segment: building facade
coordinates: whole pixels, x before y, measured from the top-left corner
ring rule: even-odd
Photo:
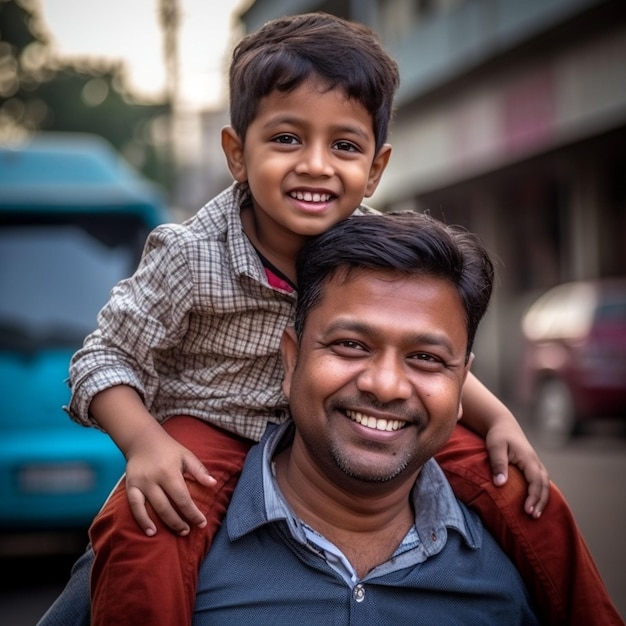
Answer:
[[[545,289],[565,281],[626,274],[626,3],[621,0],[256,0],[240,17],[247,32],[280,15],[320,10],[365,23],[379,33],[386,48],[400,65],[401,83],[390,138],[393,148],[391,163],[371,204],[383,210],[411,208],[425,210],[447,222],[461,224],[481,235],[497,262],[498,281],[493,305],[477,341],[476,374],[503,399],[515,400],[520,353],[520,317],[527,304]]]

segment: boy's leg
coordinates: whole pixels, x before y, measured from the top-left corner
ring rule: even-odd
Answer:
[[[527,484],[521,472],[513,466],[509,467],[509,479],[503,487],[496,487],[493,482],[484,440],[461,425],[457,425],[449,442],[435,457],[443,469],[458,498],[468,506],[478,511],[484,524],[516,566],[535,600],[542,623],[579,625],[584,624],[620,625],[624,624],[611,600],[568,505],[559,490],[552,484],[549,503],[539,520],[532,519],[522,509],[527,493]]]
[[[169,419],[164,425],[169,434],[193,452],[209,469],[218,482],[217,487],[207,488],[192,480],[186,482],[196,504],[207,518],[206,528],[193,528],[185,538],[175,535],[153,513],[152,517],[157,526],[157,535],[148,538],[134,521],[127,498],[124,481],[119,484],[95,519],[90,529],[90,538],[95,554],[91,577],[91,624],[124,625],[133,624],[152,625],[191,624],[194,604],[199,566],[223,518],[249,449],[252,443],[192,417],[178,416]]]

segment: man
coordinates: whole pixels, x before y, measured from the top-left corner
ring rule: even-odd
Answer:
[[[536,624],[535,601],[544,624],[624,624],[610,599],[563,497],[553,488],[549,523],[544,534],[521,534],[518,543],[505,545],[532,592],[532,601],[515,569],[472,513],[455,499],[444,476],[431,458],[444,444],[460,414],[460,389],[471,364],[471,349],[477,326],[486,309],[492,288],[493,267],[477,238],[420,214],[353,217],[308,244],[300,257],[298,267],[299,298],[294,330],[287,330],[281,344],[285,368],[284,390],[289,398],[294,422],[274,429],[251,451],[225,520],[201,569],[194,623],[278,624],[345,623],[504,624]],[[39,623],[43,626],[89,625],[89,550],[76,564],[66,589]],[[562,565],[533,578],[524,563],[533,559]],[[523,478],[519,476],[517,495],[525,493]]]
[[[493,282],[493,264],[475,237],[424,216],[414,213],[350,218],[308,244],[298,264],[299,299],[294,330],[286,330],[281,347],[286,373],[283,388],[289,400],[293,423],[274,428],[250,453],[223,524],[201,569],[193,624],[311,623],[538,624],[531,599],[516,569],[473,514],[455,498],[445,477],[432,456],[445,444],[461,414],[461,390],[472,361],[471,349],[478,323],[487,308]]]

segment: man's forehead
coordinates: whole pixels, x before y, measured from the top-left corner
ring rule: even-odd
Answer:
[[[390,314],[396,309],[412,305],[417,314],[422,307],[440,305],[453,306],[463,320],[465,316],[462,302],[455,286],[445,279],[428,274],[364,268],[342,268],[324,283],[320,305],[327,309],[346,312],[350,308],[375,308],[382,309]]]
[[[335,289],[345,289],[354,287],[361,288],[363,284],[371,284],[389,285],[390,291],[396,291],[399,298],[415,285],[423,285],[430,284],[435,281],[444,285],[453,286],[447,280],[424,272],[409,272],[393,269],[385,269],[361,267],[342,266],[324,281],[324,288]]]
[[[466,313],[456,287],[449,281],[432,275],[382,270],[360,269],[356,271],[339,273],[326,282],[320,303],[309,314],[304,331],[314,341],[332,340],[343,334],[355,338],[359,336],[380,343],[395,343],[414,346],[426,344],[444,345],[450,354],[465,354],[467,343]]]

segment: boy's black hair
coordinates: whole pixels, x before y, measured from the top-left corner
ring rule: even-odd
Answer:
[[[247,130],[257,113],[259,100],[276,90],[286,92],[296,89],[302,82],[313,76],[320,77],[329,89],[342,88],[348,97],[362,104],[371,115],[377,150],[386,142],[389,124],[393,110],[393,99],[399,84],[398,64],[385,52],[377,35],[369,27],[324,13],[319,12],[280,18],[269,22],[256,31],[243,38],[234,49],[229,74],[231,124],[243,142]]]
[[[298,292],[295,320],[296,335],[301,338],[308,313],[321,302],[326,284],[339,274],[343,280],[348,280],[355,271],[373,270],[392,271],[407,275],[428,276],[444,279],[454,285],[463,303],[468,337],[466,360],[470,355],[478,325],[487,309],[493,287],[494,271],[492,262],[484,246],[476,235],[456,226],[450,226],[425,214],[414,212],[399,212],[376,215],[353,216],[335,225],[324,233],[308,241],[300,252],[296,265]]]

